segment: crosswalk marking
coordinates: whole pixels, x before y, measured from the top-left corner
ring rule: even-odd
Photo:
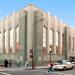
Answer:
[[[64,73],[56,72],[50,72],[50,73],[54,73],[62,75],[73,75],[71,74]],[[40,72],[48,73],[47,71],[39,70],[30,70],[29,72],[39,71]]]
[[[28,70],[28,72],[39,72],[48,73],[47,71],[41,70]],[[71,74],[58,72],[49,72],[49,73],[53,73],[61,75],[73,75]],[[13,74],[9,74],[4,72],[0,72],[0,74],[7,75],[11,75]],[[19,69],[18,71],[20,71]],[[14,71],[14,70],[13,69],[13,71]]]
[[[4,72],[0,72],[1,74],[6,75],[12,75]]]
[[[63,73],[57,72],[53,72],[55,73],[63,75],[73,75],[71,74]]]

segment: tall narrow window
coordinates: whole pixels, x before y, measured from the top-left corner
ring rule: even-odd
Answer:
[[[12,52],[13,46],[13,40],[14,42],[13,37],[14,37],[13,34],[13,29],[10,29],[10,52]]]
[[[69,51],[71,48],[71,36],[69,36]]]
[[[7,36],[7,32],[6,30],[4,34],[5,38],[5,52],[8,53],[8,51],[7,44],[8,44],[7,41],[8,43]]]
[[[59,33],[57,31],[56,33],[56,46],[58,46],[59,40],[58,42],[59,37]]]
[[[47,28],[43,27],[43,47],[46,47],[46,29]]]
[[[73,41],[73,51],[74,49],[74,36],[73,39],[72,43]]]
[[[19,41],[19,26],[17,26],[16,29],[16,50],[19,50],[20,46]]]
[[[53,31],[51,30],[49,30],[49,45],[53,45]]]
[[[2,45],[1,38],[1,31],[0,34],[0,54],[1,52],[1,43]]]
[[[60,38],[61,40],[59,32],[57,30],[56,35],[56,53],[59,54],[60,54],[60,50],[59,47],[60,45],[59,44],[60,40],[59,42]]]
[[[62,52],[64,55],[64,49],[65,45],[64,47],[65,41],[65,36],[63,32],[62,37]]]
[[[53,53],[53,30],[49,30],[49,46],[50,44],[49,51],[50,49]]]
[[[47,28],[43,27],[43,54],[46,54],[47,53],[46,44],[46,29]]]

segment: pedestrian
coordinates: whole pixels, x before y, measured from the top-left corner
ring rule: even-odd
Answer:
[[[10,58],[9,63],[10,68],[11,68],[12,62]]]
[[[48,72],[51,72],[49,71],[53,72],[53,63],[49,63],[48,66],[49,67]]]
[[[7,67],[8,67],[8,60],[6,58],[4,61],[4,66]]]
[[[25,70],[28,64],[28,61],[26,61],[25,64]]]
[[[17,59],[17,67],[20,67],[20,61],[21,60]]]

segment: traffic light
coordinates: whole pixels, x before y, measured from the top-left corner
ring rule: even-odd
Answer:
[[[30,49],[30,58],[33,58],[33,51],[34,50]]]

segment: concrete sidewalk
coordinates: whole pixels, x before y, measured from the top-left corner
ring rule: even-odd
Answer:
[[[12,68],[8,67],[7,68],[5,67],[0,67],[0,71],[15,71],[28,70],[32,70],[43,69],[47,69],[49,67],[45,66],[36,66],[35,69],[32,69],[32,67],[28,67],[23,66],[19,67],[10,67]]]
[[[17,71],[24,70],[24,68],[10,68],[0,67],[0,71]]]
[[[47,69],[49,67],[47,66],[35,66],[35,69]],[[32,69],[32,67],[25,67],[28,69]]]

